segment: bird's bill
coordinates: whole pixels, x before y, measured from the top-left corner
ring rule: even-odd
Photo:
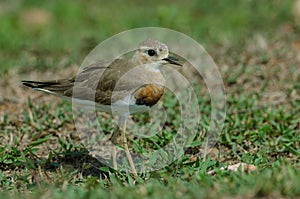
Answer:
[[[163,59],[165,61],[170,64],[181,66],[184,65],[178,61],[180,60],[170,55],[168,57]]]

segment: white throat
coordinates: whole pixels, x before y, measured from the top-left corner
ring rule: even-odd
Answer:
[[[149,64],[145,64],[145,66],[147,69],[147,70],[155,72],[162,72],[160,70],[161,64],[157,63],[153,63]]]

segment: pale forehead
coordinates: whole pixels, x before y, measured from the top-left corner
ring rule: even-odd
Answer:
[[[168,49],[167,45],[166,45],[163,43],[156,40],[155,40],[148,39],[144,41],[139,44],[139,49],[150,49],[148,48],[155,49],[159,49],[163,51],[168,51]]]

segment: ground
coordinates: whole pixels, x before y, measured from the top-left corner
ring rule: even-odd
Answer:
[[[151,9],[149,3],[142,5],[135,1],[135,6],[143,10],[143,19],[141,12],[130,5],[114,7],[113,3],[104,3],[99,7],[95,0],[88,3],[46,3],[42,5],[36,1],[18,3],[0,3],[1,25],[0,37],[5,47],[2,56],[0,88],[0,134],[2,142],[0,148],[0,196],[39,198],[52,198],[75,197],[79,198],[106,197],[121,198],[125,194],[133,198],[149,197],[180,198],[186,197],[223,198],[251,198],[255,197],[278,198],[300,197],[300,166],[299,162],[300,124],[300,44],[298,18],[293,1],[262,1],[258,3],[251,1],[244,2],[230,1],[199,3],[192,1],[181,10],[181,4],[171,4],[167,0]],[[201,137],[195,139],[192,146],[187,149],[184,156],[162,170],[140,175],[135,181],[130,174],[116,172],[104,166],[81,145],[76,133],[71,104],[52,96],[26,88],[21,85],[21,79],[44,79],[63,78],[75,73],[86,54],[101,41],[114,34],[138,26],[160,26],[175,29],[191,36],[202,43],[217,65],[223,78],[226,95],[226,117],[223,129],[211,153],[204,160],[200,149]],[[210,100],[206,89],[202,88],[200,92],[203,96],[199,100],[199,106],[203,112],[200,123],[201,128],[206,129],[210,111]],[[177,112],[173,112],[163,132],[163,136],[141,142],[147,149],[153,141],[168,137],[168,131],[178,124]],[[102,127],[107,134],[112,132],[114,122],[109,114],[100,113]],[[235,172],[220,168],[239,163],[244,163],[255,167]],[[177,103],[172,103],[171,95],[166,95],[162,102],[168,110],[176,110]],[[112,7],[131,11],[125,16],[111,11]],[[135,120],[143,122],[147,121],[147,114],[135,116]],[[89,14],[84,14],[87,9]]]

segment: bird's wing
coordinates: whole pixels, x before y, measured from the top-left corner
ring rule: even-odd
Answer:
[[[95,101],[102,104],[107,105],[111,105],[111,87],[114,86],[114,81],[111,75],[109,75],[112,79],[104,83],[100,83],[103,81],[103,75],[109,74],[113,74],[116,69],[109,67],[113,64],[108,64],[108,62],[98,62],[86,67],[75,76],[71,78],[47,81],[21,81],[24,85],[32,88],[35,90],[39,90],[62,97],[71,97],[83,100]],[[101,84],[104,89],[100,90],[98,88]]]

